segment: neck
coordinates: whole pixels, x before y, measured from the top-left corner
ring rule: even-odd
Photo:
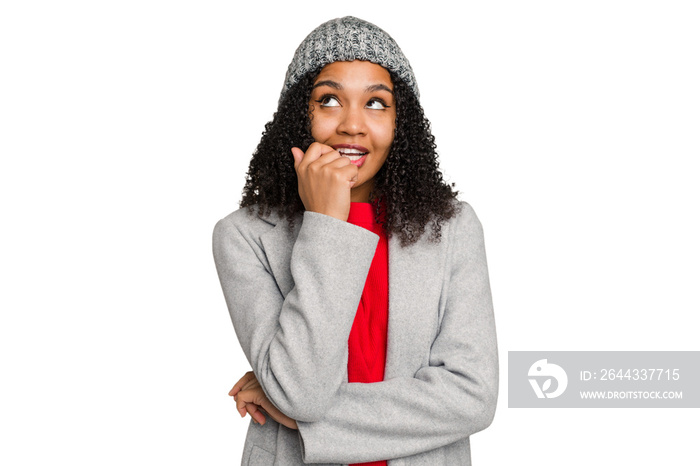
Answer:
[[[373,182],[367,182],[362,184],[356,188],[351,188],[351,202],[363,202],[367,203],[370,202],[370,194],[373,187]]]

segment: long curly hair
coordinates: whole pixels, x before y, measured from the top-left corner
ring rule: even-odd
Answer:
[[[415,94],[396,74],[389,72],[392,80],[397,114],[395,136],[386,161],[375,176],[370,201],[374,207],[376,221],[382,224],[388,236],[397,234],[403,247],[416,242],[430,225],[430,240],[437,242],[441,237],[441,228],[444,222],[456,215],[458,207],[454,185],[445,182],[439,168],[435,140],[431,132],[429,123]],[[318,71],[308,74],[287,91],[280,101],[272,120],[265,125],[265,130],[250,163],[240,205],[265,217],[274,210],[293,226],[297,215],[305,210],[298,193],[298,181],[290,148],[298,147],[305,151],[314,141],[310,131],[309,98]]]

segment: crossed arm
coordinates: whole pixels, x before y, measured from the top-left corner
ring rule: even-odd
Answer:
[[[268,399],[253,372],[249,371],[239,380],[229,392],[229,396],[233,396],[236,403],[237,409],[241,417],[245,417],[246,413],[250,414],[253,422],[263,425],[266,423],[265,412],[277,422],[291,429],[298,430],[296,420],[290,418],[277,409]]]
[[[439,333],[431,348],[429,365],[422,368],[412,377],[400,377],[373,384],[355,384],[344,381],[344,359],[335,359],[342,377],[319,389],[317,375],[339,374],[332,371],[325,374],[309,374],[306,387],[307,402],[320,401],[314,407],[296,412],[308,415],[304,419],[282,406],[286,400],[299,401],[296,397],[283,397],[280,404],[275,396],[277,378],[264,379],[266,372],[247,373],[231,390],[241,414],[250,413],[256,422],[266,423],[262,410],[279,423],[290,428],[298,428],[302,439],[305,461],[356,462],[404,456],[429,450],[452,443],[488,426],[492,420],[496,404],[498,369],[495,329],[481,227],[470,207],[465,205],[466,212],[452,225],[449,279],[445,292],[445,310]],[[346,326],[335,337],[348,334],[359,297],[358,293],[352,306],[333,316],[347,319]],[[299,343],[303,348],[313,348],[314,339]],[[309,353],[307,357],[318,357],[317,348]],[[332,452],[326,447],[330,441],[335,447]],[[267,367],[282,367],[270,361]],[[318,391],[329,390],[316,399]],[[363,284],[366,272],[358,279]],[[284,324],[280,313],[279,324]],[[309,316],[304,322],[313,322]],[[360,444],[369,448],[356,448]]]
[[[266,397],[282,412],[296,420],[314,421],[321,417],[345,377],[344,366],[347,344],[339,335],[349,335],[357,307],[378,239],[374,233],[326,215],[307,211],[295,240],[290,242],[292,249],[289,272],[295,284],[285,297],[271,272],[270,257],[276,253],[273,244],[266,250],[257,242],[269,232],[269,226],[258,219],[253,220],[244,212],[238,211],[218,223],[214,231],[213,252],[221,284],[237,337]],[[277,228],[287,229],[287,224],[278,224]]]

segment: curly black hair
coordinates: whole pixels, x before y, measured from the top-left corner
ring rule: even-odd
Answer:
[[[396,105],[396,127],[394,139],[386,161],[375,176],[370,199],[374,207],[376,221],[382,224],[388,236],[398,234],[402,247],[415,242],[425,233],[426,226],[430,224],[432,232],[430,240],[440,241],[442,223],[456,215],[458,207],[454,185],[445,182],[439,169],[435,141],[430,129],[430,125],[415,94],[396,74],[389,72],[394,86],[394,97]],[[272,120],[265,125],[265,130],[250,163],[240,205],[263,216],[269,215],[273,209],[293,226],[297,215],[305,210],[298,193],[298,183],[290,148],[298,147],[305,151],[314,142],[310,131],[309,101],[312,87],[318,72],[308,74],[285,93]]]

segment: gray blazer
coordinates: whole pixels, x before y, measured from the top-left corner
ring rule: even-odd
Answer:
[[[441,242],[431,242],[426,234],[412,246],[401,247],[396,236],[389,239],[389,314],[385,381],[368,384],[347,382],[348,338],[379,236],[365,229],[316,212],[304,212],[291,232],[286,221],[274,214],[263,218],[241,209],[220,220],[213,231],[214,260],[237,337],[266,395],[283,412],[297,421],[298,431],[284,427],[269,418],[263,427],[250,422],[242,459],[242,465],[299,465],[307,463],[346,464],[389,459],[388,466],[441,465],[471,465],[469,436],[487,427],[494,417],[498,387],[498,366],[495,327],[481,224],[470,206],[462,202],[460,214],[443,226]]]

